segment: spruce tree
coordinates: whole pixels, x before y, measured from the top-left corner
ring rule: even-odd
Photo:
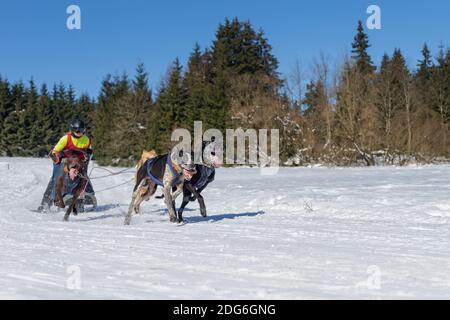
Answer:
[[[143,97],[143,101],[147,103],[151,103],[152,95],[148,82],[148,74],[145,68],[144,64],[140,63],[136,68],[136,75],[134,80],[132,81],[133,85],[133,89],[137,92],[141,93]]]
[[[40,93],[38,102],[39,118],[39,126],[35,131],[38,138],[40,142],[38,152],[39,156],[45,156],[48,152],[55,141],[58,138],[54,131],[53,124],[54,119],[55,115],[55,109],[52,103],[46,84],[45,83],[41,85]]]
[[[132,82],[133,86],[132,87],[133,92],[132,103],[133,108],[135,109],[137,125],[138,125],[140,131],[144,130],[148,131],[150,126],[153,124],[150,120],[150,115],[153,103],[152,98],[152,92],[149,86],[148,79],[148,74],[143,64],[139,63],[136,69],[136,73],[135,77]]]
[[[213,108],[213,112],[221,124],[216,128],[227,127],[231,121],[231,117],[242,107],[249,108],[248,112],[252,112],[256,100],[261,100],[262,96],[268,99],[277,99],[279,89],[282,83],[277,72],[278,62],[276,58],[272,53],[272,49],[264,35],[263,31],[256,32],[249,21],[243,22],[236,18],[231,21],[226,19],[224,24],[220,24],[212,45],[211,68],[213,81],[208,97],[209,103]],[[231,106],[234,99],[235,103]]]
[[[187,70],[184,79],[186,88],[188,93],[187,110],[187,127],[192,133],[193,129],[194,121],[200,121],[205,122],[210,116],[207,104],[206,97],[208,88],[211,84],[211,77],[209,69],[209,53],[207,50],[203,53],[201,52],[200,45],[196,44],[193,51],[190,56],[188,61]]]
[[[268,75],[269,77],[278,78],[277,67],[278,69],[278,61],[272,53],[272,49],[264,35],[263,31],[256,32],[249,21],[244,22],[240,21],[235,17],[231,22],[226,18],[224,25],[220,24],[216,34],[216,38],[213,42],[212,51],[212,58],[213,66],[216,72],[220,69],[229,71],[235,74],[244,74],[248,73],[253,74],[259,73]]]
[[[130,139],[123,134],[128,129],[128,124],[123,124],[121,117],[127,111],[131,104],[130,95],[131,86],[127,74],[124,73],[120,76],[116,75],[112,79],[109,77],[104,81],[99,101],[99,105],[96,114],[95,129],[94,133],[96,158],[101,164],[110,163],[113,159],[115,164],[123,163],[123,157],[129,157],[134,155],[130,154],[125,155],[124,151],[121,147],[125,140]]]
[[[39,142],[39,138],[36,131],[39,125],[38,120],[38,94],[37,89],[33,80],[31,80],[27,91],[25,95],[26,104],[25,109],[21,123],[21,127],[24,133],[23,136],[22,147],[24,151],[24,155],[31,156],[35,156],[37,151]]]
[[[431,54],[426,43],[425,43],[421,52],[422,54],[422,60],[418,60],[418,69],[416,75],[420,82],[424,84],[429,80],[431,74],[432,64],[432,59]]]
[[[379,73],[377,76],[376,86],[377,90],[376,105],[380,112],[383,128],[385,138],[382,142],[384,148],[389,149],[391,143],[390,139],[392,128],[392,121],[396,112],[395,107],[393,103],[393,92],[392,94],[393,86],[393,76],[391,64],[391,60],[388,54],[386,52],[382,58]]]
[[[352,44],[352,48],[353,58],[359,71],[365,74],[372,74],[375,69],[376,69],[373,64],[370,56],[367,51],[370,46],[368,36],[364,31],[362,20],[358,21],[357,33]]]
[[[392,88],[392,97],[394,106],[399,109],[404,107],[405,103],[405,97],[404,86],[406,81],[407,83],[409,76],[409,71],[405,59],[402,54],[400,49],[395,49],[393,55],[391,59],[390,67],[392,74],[393,79]]]
[[[17,156],[22,155],[21,144],[22,144],[21,135],[19,131],[20,123],[20,111],[14,110],[5,118],[2,136],[5,142],[4,149],[4,153],[8,156]]]
[[[65,101],[64,110],[65,108],[64,117],[64,122],[65,122],[67,126],[72,120],[77,118],[82,119],[81,115],[78,112],[78,110],[76,100],[76,94],[74,89],[72,85],[69,85],[66,93],[65,94]]]
[[[87,127],[87,131],[90,137],[92,135],[93,121],[95,109],[95,101],[94,101],[86,94],[82,94],[78,100],[76,102],[76,115],[77,117],[85,122]]]
[[[146,148],[145,141],[146,134],[150,123],[148,119],[151,107],[151,92],[148,85],[148,76],[143,65],[139,64],[136,70],[136,75],[129,88],[114,99],[114,127],[110,134],[115,142],[113,152],[116,157],[121,159],[120,163],[126,165],[134,164],[142,151]]]
[[[7,155],[7,140],[5,136],[4,131],[5,121],[7,117],[14,109],[12,102],[10,85],[7,79],[2,79],[0,76],[0,156]]]
[[[93,136],[95,140],[94,150],[95,148],[95,157],[97,161],[102,164],[109,164],[112,158],[112,153],[109,149],[111,142],[111,138],[110,134],[112,129],[113,119],[113,112],[112,112],[114,96],[114,85],[111,75],[107,75],[102,82],[102,84],[98,100],[98,105],[95,112]]]
[[[25,132],[21,127],[23,117],[24,109],[24,97],[25,91],[23,83],[19,82],[20,83],[13,84],[11,88],[11,98],[12,110],[5,119],[4,124],[3,131],[2,135],[4,140],[4,146],[6,155],[11,156],[24,156],[23,144]]]
[[[65,86],[61,83],[53,86],[52,95],[52,108],[54,108],[54,112],[52,122],[53,133],[52,142],[56,144],[59,137],[68,132],[67,114],[66,107],[66,93]]]
[[[306,120],[311,127],[314,134],[315,140],[318,144],[324,145],[328,141],[326,122],[324,118],[324,114],[328,105],[328,99],[327,94],[326,87],[322,80],[318,79],[320,80],[315,81],[311,81],[306,87],[306,91],[305,96],[303,103],[307,108],[304,112],[304,116]]]
[[[450,123],[450,50],[445,51],[443,47],[441,47],[438,53],[437,60],[436,58],[437,63],[432,69],[430,80],[430,101],[434,110],[440,114],[442,124],[449,125]]]
[[[162,84],[158,96],[156,103],[156,113],[155,115],[157,122],[150,132],[149,144],[156,148],[158,152],[165,152],[170,148],[172,144],[170,140],[171,134],[174,129],[181,128],[187,128],[188,124],[187,121],[187,107],[188,95],[183,78],[182,67],[178,58],[174,62],[169,70],[168,79],[166,83]]]

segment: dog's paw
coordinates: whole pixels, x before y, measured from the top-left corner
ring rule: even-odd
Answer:
[[[65,206],[64,201],[60,200],[56,200],[54,203],[56,207],[63,209],[65,208]]]

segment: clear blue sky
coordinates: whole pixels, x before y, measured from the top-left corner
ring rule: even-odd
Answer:
[[[382,30],[367,30],[372,46],[369,51],[377,65],[384,51],[391,53],[396,46],[401,48],[412,67],[420,56],[421,45],[426,41],[434,54],[441,43],[450,47],[450,0],[411,1],[401,0],[354,0],[336,1],[314,0],[221,0],[170,0],[164,1],[142,0],[74,0],[70,1],[62,0],[2,0],[0,4],[0,74],[13,81],[20,80],[28,81],[32,76],[39,85],[43,81],[49,85],[61,81],[74,86],[78,94],[86,92],[97,97],[101,81],[107,73],[123,73],[134,74],[135,66],[140,62],[144,63],[150,75],[150,83],[154,88],[166,71],[169,64],[178,56],[184,64],[195,43],[199,43],[203,47],[210,45],[218,25],[228,16],[251,21],[254,26],[264,30],[280,63],[279,72],[286,73],[298,57],[306,67],[322,51],[335,60],[349,52],[358,19],[367,20],[366,8],[371,4],[380,5],[382,12]],[[66,28],[66,9],[71,3],[81,6],[82,29],[71,31]]]

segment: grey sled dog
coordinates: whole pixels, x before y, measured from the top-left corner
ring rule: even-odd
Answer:
[[[124,222],[125,225],[130,225],[133,213],[140,214],[140,205],[144,200],[148,201],[152,195],[156,192],[158,185],[163,187],[164,200],[169,212],[169,218],[171,222],[175,222],[179,221],[177,217],[175,206],[175,200],[183,191],[183,186],[185,179],[188,180],[195,174],[195,165],[190,153],[186,153],[181,149],[174,148],[170,153],[146,159],[138,169],[136,176],[131,202]]]

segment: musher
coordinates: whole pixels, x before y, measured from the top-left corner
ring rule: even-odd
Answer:
[[[70,132],[62,137],[54,148],[50,151],[49,156],[53,162],[53,173],[43,197],[41,204],[38,208],[38,211],[45,212],[53,205],[56,199],[56,184],[57,180],[63,173],[64,159],[72,155],[76,155],[81,160],[86,162],[85,169],[81,174],[86,176],[87,174],[88,163],[92,155],[92,143],[90,138],[86,134],[86,126],[84,122],[76,118],[70,125]],[[89,182],[85,190],[86,204],[92,204],[96,206],[95,194],[91,183]]]

